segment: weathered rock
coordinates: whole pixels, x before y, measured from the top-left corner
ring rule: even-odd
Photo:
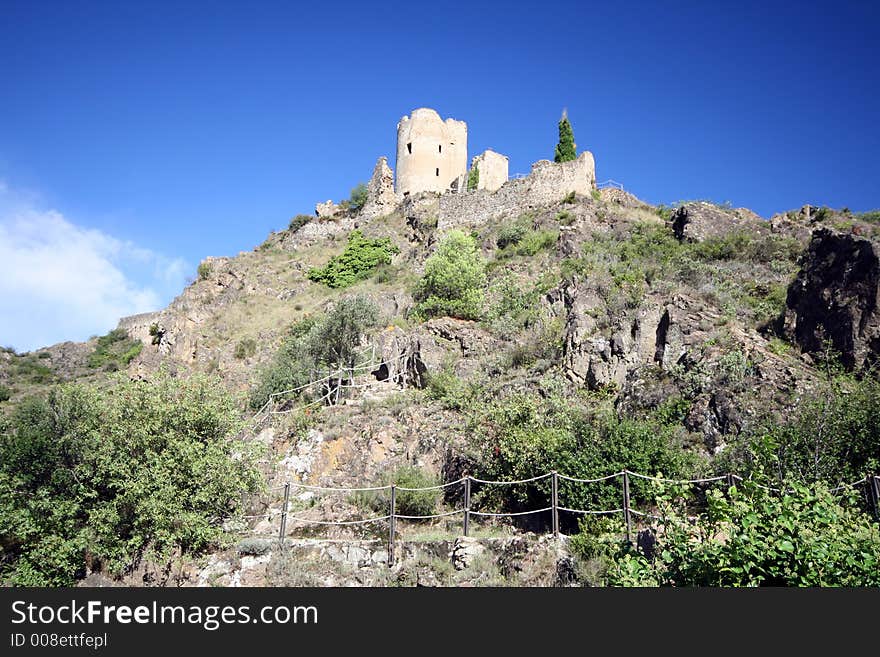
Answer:
[[[877,243],[869,239],[821,227],[814,231],[800,271],[788,289],[784,327],[785,334],[806,352],[813,354],[826,352],[826,340],[848,368],[855,369],[864,367],[875,361],[880,350],[880,318],[877,311],[880,274]]]
[[[325,218],[329,218],[334,216],[340,211],[340,207],[336,203],[331,200],[327,200],[326,202],[316,204],[316,208],[315,212],[318,217]]]
[[[376,164],[370,181],[367,186],[367,199],[359,214],[359,218],[363,220],[388,214],[396,208],[398,200],[394,190],[394,175],[392,170],[387,164],[386,157],[380,157]]]
[[[475,559],[483,556],[486,552],[486,547],[475,538],[461,536],[456,539],[450,554],[451,563],[456,570],[463,570],[472,564]]]
[[[721,237],[735,232],[768,233],[770,228],[759,216],[749,210],[740,208],[728,210],[706,202],[695,202],[682,205],[674,211],[670,221],[671,227],[676,237],[681,241],[694,241],[699,242],[711,238]]]

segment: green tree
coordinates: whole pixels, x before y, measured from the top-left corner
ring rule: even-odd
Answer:
[[[576,159],[576,145],[574,141],[573,131],[566,112],[564,112],[558,124],[559,136],[559,143],[556,145],[554,159],[556,163],[571,161]]]
[[[473,237],[453,229],[443,240],[438,247],[437,252],[426,260],[424,275],[419,284],[415,295],[418,302],[417,314],[423,317],[447,316],[465,319],[479,319],[484,314],[484,290],[486,283],[486,264]]]
[[[253,448],[235,437],[239,428],[237,404],[217,379],[201,376],[185,379],[161,375],[150,382],[121,379],[101,388],[77,384],[56,387],[46,398],[31,398],[18,405],[9,421],[0,428],[0,579],[13,585],[70,585],[85,573],[86,564],[114,575],[127,572],[145,558],[162,563],[176,554],[196,554],[217,543],[223,534],[222,522],[236,513],[243,493],[258,489],[259,474],[253,464]]]
[[[360,211],[366,203],[368,196],[368,189],[366,185],[360,182],[358,185],[351,190],[350,197],[347,202],[348,208],[353,211],[356,212]]]
[[[379,322],[379,309],[367,296],[354,296],[341,299],[326,316],[306,318],[291,327],[270,364],[262,369],[250,393],[250,407],[255,410],[261,409],[273,394],[306,386],[318,373],[322,376],[329,370],[333,371],[355,365],[358,349],[367,331]],[[300,394],[309,394],[313,391],[304,390]]]
[[[356,364],[357,352],[365,333],[379,322],[379,308],[366,296],[359,295],[352,297],[346,297],[339,301],[322,321],[317,323],[308,336],[309,352],[316,365],[335,369],[352,367]]]

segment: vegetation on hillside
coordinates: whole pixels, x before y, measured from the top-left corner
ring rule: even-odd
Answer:
[[[8,584],[33,586],[72,585],[89,568],[117,575],[126,573],[144,558],[162,563],[174,555],[198,553],[216,544],[223,536],[222,521],[236,514],[243,492],[256,490],[260,482],[251,462],[251,446],[236,439],[238,406],[218,380],[199,376],[182,379],[162,375],[149,382],[120,379],[104,390],[79,383],[58,387],[45,396],[25,399],[0,429],[0,579]]]
[[[574,545],[583,555],[604,557],[604,583],[615,586],[880,586],[880,526],[859,510],[854,499],[842,500],[821,483],[809,485],[787,481],[785,494],[777,494],[750,482],[738,484],[726,491],[715,489],[707,492],[705,508],[694,518],[689,515],[685,491],[661,486],[658,492],[658,512],[661,516],[657,543],[650,556],[624,547],[615,555],[613,548],[597,555],[595,537],[579,539]]]
[[[88,357],[88,366],[93,369],[102,368],[108,371],[114,371],[127,367],[130,362],[141,353],[143,346],[141,340],[131,339],[125,329],[114,329],[105,335],[98,337],[95,349]]]
[[[256,382],[250,391],[249,404],[254,411],[262,408],[273,394],[299,389],[291,393],[290,397],[313,395],[323,390],[304,389],[306,385],[340,369],[354,367],[357,363],[358,349],[366,332],[379,322],[379,310],[371,300],[364,296],[343,297],[326,315],[308,317],[291,326],[271,362],[260,370]]]
[[[311,269],[308,273],[308,278],[313,281],[323,283],[332,288],[345,288],[372,275],[378,266],[390,263],[393,255],[399,252],[398,248],[392,244],[390,238],[368,238],[359,230],[354,230],[349,235],[346,247],[342,254],[332,257],[324,267]]]
[[[484,292],[486,281],[486,264],[473,238],[456,229],[449,232],[439,245],[435,254],[429,257],[425,263],[425,271],[416,291],[415,297],[418,303],[416,309],[417,315],[424,317],[446,316],[464,319],[479,319],[483,314]]]

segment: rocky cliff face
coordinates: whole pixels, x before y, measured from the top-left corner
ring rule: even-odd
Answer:
[[[830,348],[837,352],[845,365],[851,369],[865,368],[875,362],[880,351],[880,317],[878,313],[878,284],[880,280],[880,263],[876,241],[850,233],[846,234],[824,226],[813,231],[808,249],[804,256],[802,268],[788,289],[784,328],[785,334],[805,352],[815,356],[824,354]]]

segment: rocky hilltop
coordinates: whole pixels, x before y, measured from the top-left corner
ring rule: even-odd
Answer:
[[[320,208],[321,216],[299,216],[251,252],[203,260],[198,278],[162,311],[122,319],[112,339],[57,345],[29,354],[0,353],[0,383],[14,401],[49,383],[82,379],[106,380],[108,370],[124,370],[130,378],[147,380],[161,368],[181,377],[198,372],[213,374],[241,398],[247,438],[265,446],[264,474],[270,491],[248,502],[251,519],[234,528],[258,537],[189,569],[181,581],[192,583],[387,583],[374,567],[388,559],[378,535],[357,528],[299,529],[293,551],[278,555],[266,538],[276,533],[281,497],[270,490],[289,481],[321,486],[357,486],[376,482],[402,466],[414,466],[444,482],[485,465],[499,431],[497,417],[477,411],[507,399],[566,400],[569,406],[631,419],[662,416],[694,461],[694,472],[710,472],[736,449],[738,437],[784,417],[815,392],[831,357],[856,373],[871,367],[880,349],[878,225],[874,216],[806,206],[765,220],[750,211],[698,201],[657,208],[618,188],[560,194],[548,178],[567,175],[562,165],[542,164],[529,176],[498,189],[456,194],[417,193],[397,202],[385,162],[379,161],[361,209],[332,204]],[[380,321],[359,338],[358,351],[369,364],[345,378],[346,386],[330,396],[312,389],[260,399],[255,393],[297,324],[320,317],[353,295],[366,297],[375,305]],[[500,563],[495,575],[545,583],[569,581],[570,558],[527,532],[541,527],[488,522],[484,541],[444,539],[402,549],[401,583],[467,583],[467,563]],[[419,282],[431,257],[447,236],[461,232],[473,239],[486,270],[478,319],[419,314]],[[385,243],[391,258],[351,285],[331,287],[309,275],[343,253],[353,234]],[[293,495],[300,512],[314,519],[350,519],[364,515],[363,506],[344,496],[317,497],[307,492]],[[455,524],[443,520],[402,530],[405,541]],[[162,579],[146,565],[128,581]],[[431,560],[452,563],[449,571],[426,566]],[[339,544],[315,543],[308,537],[335,538]]]

